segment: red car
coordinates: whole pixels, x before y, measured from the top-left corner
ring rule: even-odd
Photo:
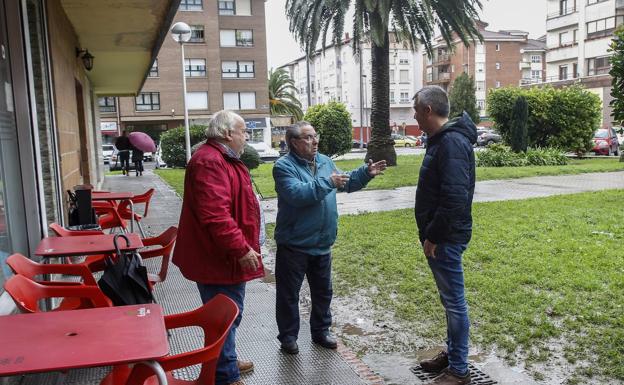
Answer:
[[[605,129],[598,129],[594,135],[593,141],[594,145],[591,151],[598,155],[619,155],[619,145],[617,136],[615,130],[612,128]]]

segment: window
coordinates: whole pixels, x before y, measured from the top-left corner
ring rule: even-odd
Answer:
[[[115,97],[102,97],[98,99],[99,108],[100,112],[116,112],[116,110]]]
[[[500,44],[496,44],[495,46],[495,50],[498,51],[500,51]]]
[[[573,32],[573,43],[577,43],[578,41],[577,34],[578,36],[578,29],[574,29]]]
[[[541,63],[542,61],[542,56],[540,55],[531,55],[531,62],[534,63]]]
[[[389,64],[391,65],[395,65],[396,63],[396,61],[397,53],[396,53],[389,55]]]
[[[476,91],[484,91],[485,89],[485,81],[477,81],[475,82],[476,86]]]
[[[206,77],[206,59],[196,59],[190,58],[192,59],[185,59],[185,77]]]
[[[400,103],[403,104],[409,104],[410,102],[409,92],[400,92]]]
[[[399,77],[400,77],[399,82],[402,83],[409,83],[410,79],[409,78],[409,71],[407,70],[400,70]]]
[[[603,57],[599,57],[587,59],[587,74],[588,76],[604,74],[609,73],[610,69],[610,57],[605,56]]]
[[[389,99],[389,103],[392,104],[396,103],[395,102],[395,96],[394,91],[390,91]]]
[[[255,97],[255,92],[224,92],[223,95],[223,99],[224,109],[239,110],[247,110],[256,108]]]
[[[501,85],[500,81],[496,81],[495,83],[495,87],[498,88],[502,87],[501,86]]]
[[[218,7],[219,15],[235,15],[235,1],[233,0],[226,0],[224,1],[218,1]]]
[[[159,76],[158,69],[158,59],[156,59],[151,67],[149,72],[148,77],[157,77]]]
[[[573,44],[572,43],[572,34],[569,32],[571,31],[567,31],[559,33],[559,46],[564,46]]]
[[[534,79],[538,80],[541,79],[541,71],[539,70],[531,70],[531,78]]]
[[[578,76],[578,65],[577,63],[573,63],[572,79],[573,78],[577,78]]]
[[[587,5],[590,5],[600,3],[605,1],[609,1],[607,0],[587,0]]]
[[[495,65],[496,70],[500,70],[501,68],[501,64],[500,62],[496,62]]]
[[[192,25],[190,26],[191,30],[191,37],[189,41],[189,42],[194,43],[203,43],[204,41],[204,26],[202,25]]]
[[[477,100],[477,105],[480,110],[484,110],[485,108],[485,100]]]
[[[479,62],[477,63],[476,64],[476,71],[479,72],[484,72],[484,64],[483,62]]]
[[[624,15],[618,15],[620,16],[615,16],[597,20],[586,23],[587,38],[601,37],[610,35],[617,26],[624,24]]]
[[[222,78],[251,78],[255,77],[254,66],[254,61],[222,61]]]
[[[201,11],[203,8],[202,4],[202,0],[181,0],[180,3],[180,10],[189,11]]]
[[[559,80],[566,80],[568,77],[568,69],[567,65],[561,65],[563,66],[559,66]]]
[[[187,92],[186,99],[187,108],[190,110],[204,110],[208,109],[208,92],[203,91],[201,92]]]
[[[160,110],[160,101],[159,92],[141,92],[135,99],[136,111],[153,111]]]
[[[389,76],[389,80],[390,84],[394,84],[395,82],[395,72],[394,70],[390,70]]]
[[[253,46],[253,30],[220,30],[220,45],[223,47],[249,47]]]

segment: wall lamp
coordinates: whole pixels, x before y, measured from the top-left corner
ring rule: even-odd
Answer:
[[[90,71],[93,67],[93,62],[94,56],[89,53],[88,49],[80,50],[82,49],[76,48],[76,57],[81,57],[84,66],[87,71]]]

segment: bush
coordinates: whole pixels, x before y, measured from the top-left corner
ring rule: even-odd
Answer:
[[[241,157],[242,162],[244,163],[249,170],[256,169],[262,162],[262,161],[256,149],[249,145],[250,144],[245,144],[244,151]]]
[[[183,125],[167,131],[161,135],[162,158],[171,167],[184,167],[186,164],[185,131]],[[206,126],[200,125],[192,125],[189,130],[190,132],[191,147],[205,140],[205,132]]]
[[[352,131],[351,116],[342,103],[336,102],[328,102],[330,103],[314,105],[308,108],[303,120],[310,122],[320,136],[319,148],[319,152],[331,157],[345,154],[351,150],[352,142]]]
[[[555,147],[578,153],[584,153],[591,149],[591,140],[595,131],[599,127],[601,112],[601,103],[598,96],[577,85],[556,89],[550,87],[523,89],[516,87],[507,87],[491,91],[488,95],[487,100],[489,114],[495,122],[495,126],[505,142],[510,144],[512,135],[511,124],[512,110],[517,97],[522,96],[526,98],[528,106],[528,146],[533,148],[544,147]]]
[[[568,159],[564,153],[557,149],[553,148],[544,148],[528,149],[526,153],[515,153],[510,147],[500,144],[492,144],[484,150],[477,153],[476,165],[479,167],[510,167],[533,166],[560,165],[567,165]]]

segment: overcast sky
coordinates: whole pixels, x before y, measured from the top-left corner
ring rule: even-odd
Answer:
[[[545,34],[546,12],[546,0],[483,0],[482,20],[489,23],[488,30],[498,31],[504,29],[523,30],[529,32],[529,37],[535,39]],[[288,23],[284,11],[286,0],[268,0],[265,4],[266,16],[268,63],[269,68],[280,66],[303,55],[288,29]],[[352,29],[347,21],[347,30]]]

